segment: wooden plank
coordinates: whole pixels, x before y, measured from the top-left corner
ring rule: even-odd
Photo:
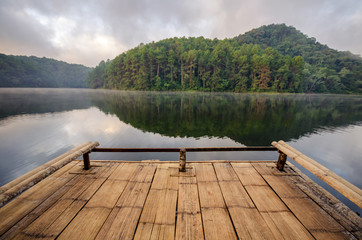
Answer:
[[[236,230],[239,239],[281,239],[276,237],[275,237],[263,218],[256,208],[229,207],[228,209],[234,226]]]
[[[284,198],[305,198],[308,196],[302,192],[287,176],[281,176],[265,175],[264,178],[267,182],[273,189],[278,195],[279,197]]]
[[[22,235],[29,236],[57,236],[65,228],[78,212],[82,209],[86,202],[94,193],[100,186],[104,180],[102,179],[96,179],[92,182],[88,182],[89,185],[82,186],[76,185],[73,187],[81,189],[72,197],[70,197],[66,194],[52,207],[42,215],[26,228],[22,231]],[[88,189],[92,189],[93,193],[89,192],[89,194],[83,195],[81,194]],[[88,196],[88,199],[85,197]]]
[[[177,199],[177,190],[155,190],[151,189],[146,200],[140,220],[141,223],[166,224],[175,224],[176,205]]]
[[[205,239],[210,240],[208,239],[213,239],[217,240],[222,239],[237,239],[237,237],[228,213],[226,209],[222,208],[202,208],[202,215],[204,231],[205,235]]]
[[[154,174],[156,169],[156,165],[145,166],[139,163],[138,166],[134,173],[133,177],[131,177],[130,181],[127,185],[123,193],[119,199],[116,204],[117,207],[138,207],[143,208],[144,203],[148,193],[151,183]]]
[[[18,199],[26,199],[35,201],[38,200],[43,200],[47,198],[60,188],[69,182],[69,181],[76,176],[73,176],[69,175],[69,178],[62,177],[62,178],[45,179],[22,194],[14,200],[14,201]]]
[[[116,202],[123,191],[127,183],[127,181],[118,180],[112,179],[105,181],[104,183],[96,193],[90,200],[87,204],[86,207],[93,208],[91,207],[104,208],[113,208]]]
[[[340,232],[345,229],[338,223],[329,215],[309,198],[302,198],[300,199],[284,199],[284,201],[288,207],[293,213],[303,224],[309,231],[316,230],[320,230],[328,232]]]
[[[147,223],[154,224],[157,212],[158,206],[159,208],[159,203],[161,198],[162,192],[161,190],[154,190],[152,189],[150,190],[143,208],[142,215],[140,219],[140,223]]]
[[[182,212],[177,214],[176,235],[176,239],[204,239],[203,228],[202,224],[201,213],[200,212],[192,213],[192,214],[184,212]]]
[[[224,181],[237,181],[239,180],[233,168],[230,164],[231,163],[213,163],[214,168],[219,182]]]
[[[240,182],[241,181],[236,181],[232,182],[219,182],[222,194],[225,200],[227,207],[241,207],[248,208],[255,207],[249,196],[244,188]]]
[[[138,220],[140,216],[142,209],[135,207],[115,207],[112,211],[107,219],[105,223],[100,230],[96,238],[97,239],[133,239],[135,232]]]
[[[34,186],[6,205],[0,208],[0,236],[6,232],[10,228],[28,214],[39,205],[72,179],[76,176],[70,176],[68,177],[49,177],[43,180]],[[65,170],[73,169],[74,165],[70,164],[71,165],[66,165]],[[64,173],[62,170],[60,173]]]
[[[141,225],[141,228],[137,228],[135,238],[143,239],[146,238],[150,239],[168,237],[165,239],[173,239],[174,237],[177,194],[178,178],[173,176],[178,172],[177,165],[166,165],[158,166],[150,191],[147,197],[139,223],[150,223],[153,227]],[[172,234],[169,234],[170,230]]]
[[[150,239],[153,240],[164,239],[166,240],[171,239],[169,240],[174,239],[175,231],[175,225],[167,225],[161,224],[163,225],[155,224],[153,227],[152,234]]]
[[[159,164],[157,168],[152,184],[151,189],[165,189],[178,190],[178,164]]]
[[[201,164],[194,164],[193,166],[195,167],[196,173],[196,177],[198,182],[209,182],[211,181],[216,182],[217,180],[214,170],[213,165],[210,163],[205,163]]]
[[[137,224],[148,193],[151,185],[151,181],[156,169],[156,164],[151,164],[147,166],[143,164],[138,164],[133,176],[130,180],[116,204],[116,207],[111,212],[109,216],[97,235],[97,239],[132,239],[134,236]]]
[[[296,240],[315,239],[311,235],[298,220],[294,217],[292,213],[288,212],[262,212],[261,214],[274,235],[276,239],[285,239]]]
[[[92,184],[95,180],[94,178],[90,179],[85,176],[79,176],[77,179],[75,184],[70,188],[68,192],[63,195],[61,199],[76,199]]]
[[[129,180],[133,182],[146,183],[150,183],[152,180],[154,176],[155,171],[158,164],[149,164],[140,163],[137,167],[134,173],[133,172],[133,177]]]
[[[244,186],[253,185],[267,185],[263,178],[260,175],[253,166],[249,163],[232,163],[233,168],[241,182]]]
[[[134,174],[135,170],[137,169],[138,165],[137,163],[120,163],[115,170],[109,177],[110,180],[122,180],[126,181],[130,179]]]
[[[86,202],[82,200],[74,200],[71,205],[63,211],[61,215],[53,221],[53,223],[46,228],[45,226],[39,226],[39,230],[40,234],[36,234],[36,236],[40,235],[45,237],[45,236],[49,239],[54,239],[54,237],[59,235],[70,222],[76,215],[84,206]]]
[[[17,237],[32,236],[41,236],[50,238],[53,236],[58,236],[79,211],[83,208],[86,203],[100,187],[106,179],[102,178],[97,179],[88,177],[84,175],[80,175],[77,180],[78,180],[69,190],[69,191],[62,196],[54,205],[20,233]],[[112,172],[109,167],[103,168],[98,168],[97,173],[101,177],[104,171],[109,174]],[[105,164],[109,166],[113,166],[115,164]]]
[[[15,199],[0,209],[0,236],[3,234],[21,219],[25,216],[41,203],[39,200],[35,201],[33,201],[25,199]]]
[[[178,200],[177,214],[176,233],[175,239],[204,239],[204,236],[200,209],[198,189],[196,182],[196,178],[195,171],[194,167],[191,165],[192,168],[187,168],[184,175],[180,175],[179,179]]]
[[[161,190],[162,192],[159,206],[158,207],[156,216],[155,220],[155,224],[170,225],[176,226],[175,225],[176,208],[177,198],[177,191],[168,189],[166,190]]]
[[[60,235],[57,239],[66,239],[64,240],[73,239],[94,239],[98,233],[100,229],[110,213],[112,209],[94,207],[90,208],[84,208],[70,224]]]
[[[272,163],[251,163],[252,165],[259,173],[260,174],[264,176],[265,175],[272,175],[280,173],[280,171],[276,168],[276,164]],[[287,167],[286,165],[284,171],[287,171]]]
[[[225,208],[225,204],[224,201],[218,182],[199,182],[198,185],[200,201],[200,204],[202,208]]]
[[[343,226],[346,230],[350,232],[358,239],[362,239],[362,233],[360,230],[362,227],[362,222],[361,217],[356,214],[349,208],[343,204],[330,193],[320,186],[313,181],[290,163],[287,164],[300,176],[292,179],[296,184],[296,185],[325,211]]]
[[[187,169],[186,167],[186,172],[180,172],[176,175],[178,176],[178,180],[179,184],[188,184],[192,183],[196,184],[197,182],[196,176],[196,172],[194,164],[188,164]]]
[[[65,185],[47,199],[33,210],[17,223],[3,235],[1,235],[0,239],[10,239],[12,238],[19,233],[26,227],[30,224],[37,218],[40,216],[52,206],[53,206],[58,199],[68,191],[71,186],[69,185]]]
[[[144,222],[139,222],[137,226],[137,229],[134,238],[134,240],[137,240],[150,239],[151,234],[152,236],[152,232],[154,225],[154,223]]]
[[[184,213],[195,214],[200,212],[199,198],[198,193],[198,189],[196,184],[181,184],[179,185],[178,200],[178,213]]]
[[[124,189],[125,189],[127,182],[126,180],[108,179],[99,189],[90,200],[86,205],[72,221],[62,233],[60,236],[60,239],[94,239],[100,229],[103,225]],[[117,172],[121,174],[121,171]],[[120,169],[117,167],[118,171]],[[124,170],[128,171],[127,169]]]
[[[150,185],[150,183],[129,182],[126,187],[124,191],[116,204],[117,207],[136,207],[143,208],[144,202],[148,193]]]
[[[288,210],[284,204],[278,196],[267,186],[245,186],[245,187],[247,191],[257,208],[260,212],[265,212],[286,211]]]
[[[314,239],[321,240],[327,239],[330,240],[340,240],[355,239],[350,233],[346,231],[344,232],[336,232],[338,233],[330,232],[316,231],[312,231],[312,235],[316,238]]]
[[[57,201],[52,207],[38,218],[18,235],[17,234],[16,238],[28,236],[36,237],[37,235],[41,235],[43,231],[49,227],[53,222],[57,220],[60,216],[67,208],[71,206],[74,201],[71,199],[64,199]]]
[[[32,224],[16,236],[15,239],[20,239],[37,238],[40,236],[44,239],[51,239],[56,237],[64,228],[74,216],[74,212],[76,212],[84,206],[84,202],[78,200],[74,201],[68,200],[63,200],[59,202],[64,202],[65,209],[60,209],[60,204],[57,205],[57,208],[53,208],[48,214],[42,216],[40,220],[35,221],[35,224]],[[49,222],[44,216],[49,216]],[[52,215],[49,213],[55,213]]]
[[[112,174],[118,166],[118,164],[116,163],[112,163],[106,162],[102,165],[98,165],[98,166],[93,168],[95,171],[95,175],[90,176],[88,177],[95,178],[109,178],[110,174]],[[85,170],[83,171],[88,171],[86,170]]]

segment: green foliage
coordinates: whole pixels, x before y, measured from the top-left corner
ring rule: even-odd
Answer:
[[[317,42],[315,38],[310,38],[293,27],[289,27],[284,24],[271,24],[273,25],[263,26],[246,33],[235,38],[239,44],[257,44],[264,48],[271,48],[276,50],[281,54],[293,57],[293,62],[289,66],[292,74],[288,76],[293,78],[288,81],[289,87],[294,92],[317,92],[340,93],[362,93],[362,89],[359,82],[362,77],[362,61],[361,57],[354,55],[349,52],[339,52]],[[304,74],[294,75],[301,70]],[[285,74],[286,66],[283,70]]]
[[[206,136],[221,137],[228,137],[237,142],[248,145],[268,145],[276,139],[283,139],[287,141],[299,138],[322,129],[341,127],[358,123],[362,117],[362,98],[358,96],[347,96],[307,94],[256,94],[252,93],[240,94],[226,93],[160,92],[102,91],[96,93],[91,98],[94,105],[104,112],[116,115],[120,120],[146,132],[151,132],[172,137],[192,137],[196,138]]]
[[[319,43],[313,38],[309,38],[294,28],[281,24],[264,26],[234,38],[221,40],[216,39],[212,40],[199,37],[165,39],[156,43],[143,44],[120,55],[110,62],[101,62],[90,74],[88,78],[88,86],[95,88],[102,87],[116,89],[149,90],[196,90],[201,91],[272,92],[362,93],[361,83],[362,75],[362,59],[347,52],[339,52]]]
[[[0,87],[55,87],[78,88],[85,87],[85,79],[91,69],[81,65],[70,64],[52,59],[44,58],[38,58],[33,56],[29,57],[23,56],[15,56],[0,54]]]

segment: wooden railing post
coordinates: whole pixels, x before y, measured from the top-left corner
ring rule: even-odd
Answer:
[[[279,155],[277,163],[277,169],[281,171],[284,169],[284,165],[285,165],[287,159],[287,155],[283,153],[283,152],[279,150],[278,153],[279,151]]]
[[[185,172],[186,170],[186,150],[185,148],[181,148],[180,151],[180,155],[179,170],[181,172]]]
[[[90,168],[90,162],[89,153],[91,152],[88,152],[83,154],[84,169],[85,170],[91,169]]]

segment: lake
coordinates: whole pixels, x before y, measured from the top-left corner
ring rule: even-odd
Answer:
[[[362,189],[362,96],[329,95],[283,94],[250,94],[216,93],[142,92],[78,89],[4,89],[0,90],[0,186],[58,156],[76,146],[88,141],[99,141],[102,147],[212,147],[235,146],[270,146],[272,141],[283,140]],[[215,153],[187,153],[187,160],[234,160],[238,159],[249,160],[273,160],[278,158],[277,152],[217,152]],[[91,153],[91,159],[113,159],[136,160],[156,159],[165,160],[178,160],[178,153]],[[361,213],[361,209],[354,205],[327,185],[321,184],[355,211]],[[317,178],[303,170],[309,176],[315,181],[322,183]]]

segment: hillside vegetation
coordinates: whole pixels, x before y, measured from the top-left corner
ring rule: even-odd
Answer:
[[[206,39],[202,37],[178,38],[173,38],[147,44],[141,44],[135,48],[121,54],[111,61],[101,61],[98,66],[91,71],[87,79],[88,87],[95,88],[125,89],[138,90],[186,90],[209,91],[258,92],[304,92],[327,93],[362,93],[362,58],[347,52],[339,52],[317,42],[315,38],[310,38],[294,28],[282,24],[274,25],[264,26],[231,39]]]
[[[52,59],[46,58],[40,58],[32,56],[31,57],[21,56],[15,56],[0,54],[0,87],[56,87],[77,88],[86,87],[85,80],[87,78],[90,68],[80,65],[74,64],[70,64]]]

